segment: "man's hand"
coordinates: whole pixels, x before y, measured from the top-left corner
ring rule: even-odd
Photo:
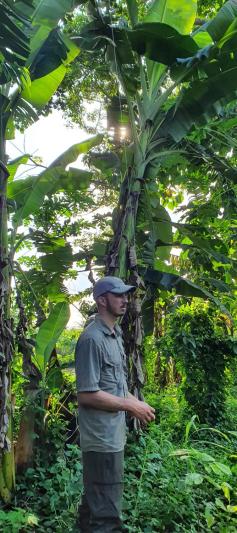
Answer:
[[[111,412],[123,411],[127,411],[131,416],[135,417],[145,424],[155,420],[155,409],[144,402],[139,400],[129,393],[127,398],[118,397],[104,391],[98,390],[100,391],[88,392],[83,392],[78,394],[79,405],[86,407],[103,410]]]
[[[155,420],[155,409],[146,403],[138,400],[134,397],[128,396],[130,397],[126,400],[127,404],[127,409],[126,409],[129,413],[130,415],[138,419],[143,423],[146,424],[150,422]]]

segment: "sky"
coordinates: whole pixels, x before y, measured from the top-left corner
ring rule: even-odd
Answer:
[[[73,144],[80,142],[91,136],[88,133],[78,128],[78,126],[68,127],[61,112],[54,110],[48,117],[42,117],[35,123],[25,130],[24,135],[17,131],[14,141],[7,141],[7,154],[11,160],[25,153],[29,153],[34,156],[38,156],[42,158],[43,165],[47,166],[62,153]],[[67,281],[67,288],[71,294],[75,294],[79,291],[89,288],[91,284],[88,279],[88,272],[81,272],[76,280]],[[76,311],[75,307],[71,306],[71,316],[68,325],[69,328],[82,326],[82,315]],[[19,169],[18,175],[27,168],[22,166]]]
[[[75,126],[71,127],[67,126],[62,114],[60,111],[54,110],[48,117],[42,117],[35,123],[25,130],[24,134],[22,134],[17,130],[15,140],[7,142],[7,152],[11,159],[19,156],[23,153],[29,153],[35,156],[40,156],[43,160],[43,164],[48,165],[65,150],[75,143],[82,141],[91,136],[89,134]]]

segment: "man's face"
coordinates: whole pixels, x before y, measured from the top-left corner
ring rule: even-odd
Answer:
[[[109,293],[109,292],[104,295],[103,294],[104,301],[104,305],[107,311],[112,315],[117,318],[124,315],[127,309],[128,299],[128,293],[117,294]]]

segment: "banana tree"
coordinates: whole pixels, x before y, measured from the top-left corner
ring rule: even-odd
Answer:
[[[52,365],[52,354],[55,355],[55,344],[61,332],[65,327],[69,318],[69,299],[66,289],[63,284],[64,276],[74,262],[86,258],[87,254],[93,255],[92,251],[75,253],[69,243],[61,237],[56,238],[34,228],[34,218],[40,211],[44,204],[45,198],[50,199],[60,192],[64,194],[81,191],[84,195],[93,181],[91,172],[83,169],[74,168],[70,166],[81,154],[85,154],[94,146],[101,143],[102,138],[100,134],[70,147],[37,176],[28,176],[24,178],[15,178],[19,165],[27,161],[29,156],[26,154],[8,164],[10,175],[7,192],[12,230],[11,234],[9,254],[14,273],[17,292],[17,303],[19,310],[19,321],[17,329],[16,341],[23,360],[23,370],[26,381],[24,386],[26,403],[21,415],[20,425],[16,448],[16,464],[18,470],[26,468],[33,461],[34,441],[34,434],[43,432],[43,422],[36,427],[36,403],[40,402],[43,410],[45,406],[44,400],[46,391],[62,386],[63,378],[61,370],[57,365]],[[36,327],[40,326],[36,338],[28,338],[26,314],[18,286],[22,279],[29,288],[33,298],[35,311],[38,316]],[[22,269],[15,256],[25,241],[31,242],[40,256],[41,270],[36,273]],[[46,319],[41,304],[42,293],[50,312]],[[24,233],[22,230],[25,220],[31,220],[30,227],[26,224]]]
[[[236,49],[237,5],[236,0],[229,0],[213,19],[200,26],[196,25],[197,4],[195,0],[155,0],[146,7],[135,0],[126,2],[127,6],[126,19],[116,19],[109,3],[103,4],[97,0],[88,2],[90,20],[75,41],[80,47],[92,52],[96,49],[103,49],[113,72],[117,79],[121,101],[126,96],[133,144],[124,152],[127,166],[121,190],[119,206],[114,214],[114,236],[107,255],[106,268],[107,273],[118,275],[134,283],[143,291],[145,282],[152,288],[159,287],[169,289],[176,288],[187,295],[209,296],[185,281],[181,283],[179,277],[157,269],[158,258],[168,259],[172,244],[172,225],[169,214],[162,204],[162,198],[158,191],[159,174],[172,157],[178,159],[189,157],[183,141],[196,125],[208,122],[211,117],[218,117],[225,103],[235,100],[237,85],[237,64]],[[134,392],[138,393],[143,380],[141,360],[142,328],[140,299],[138,295],[131,306],[131,314],[126,326],[130,330],[128,351],[133,359],[131,384]],[[149,311],[153,308],[155,297],[151,294]],[[228,179],[235,179],[235,172],[231,172]]]
[[[67,66],[76,56],[79,50],[60,29],[58,23],[65,15],[80,3],[72,0],[62,1],[33,0],[13,1],[0,0],[1,13],[0,34],[1,39],[0,70],[0,218],[0,262],[1,266],[0,283],[0,336],[1,342],[0,385],[0,448],[1,452],[0,479],[0,495],[6,501],[10,500],[11,490],[14,483],[13,450],[11,446],[11,374],[10,370],[13,351],[13,337],[10,313],[11,259],[9,253],[8,230],[8,214],[6,194],[8,176],[6,150],[5,146],[6,140],[14,136],[14,125],[15,121],[22,128],[30,122],[38,119],[37,110],[41,109],[49,100],[61,82],[66,72]]]

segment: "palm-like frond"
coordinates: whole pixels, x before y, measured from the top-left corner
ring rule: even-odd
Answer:
[[[25,65],[29,52],[29,30],[30,26],[29,21],[26,17],[18,14],[11,5],[11,3],[4,0],[0,0],[1,21],[0,22],[0,83],[2,84],[6,83],[19,76],[20,69]]]

